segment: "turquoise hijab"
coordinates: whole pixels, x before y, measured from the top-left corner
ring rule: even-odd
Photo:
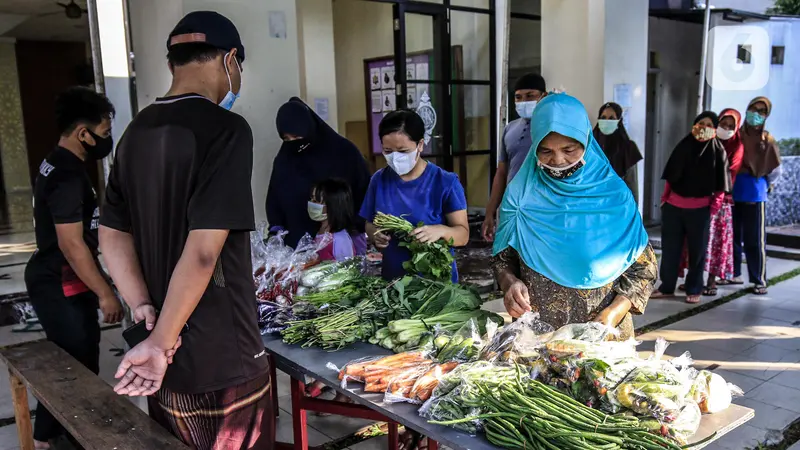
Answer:
[[[526,266],[565,288],[592,289],[604,286],[614,281],[634,263],[648,245],[649,240],[632,193],[621,178],[615,173],[600,146],[593,137],[591,124],[584,106],[575,98],[566,94],[550,94],[537,105],[531,121],[532,146],[528,156],[507,189],[500,207],[499,222],[493,249],[495,255],[509,247],[517,251]],[[537,150],[541,141],[551,132],[572,138],[583,144],[586,150],[584,156],[585,165],[565,180],[558,180],[548,175],[538,166]]]

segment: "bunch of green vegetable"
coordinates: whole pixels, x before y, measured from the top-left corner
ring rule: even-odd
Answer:
[[[387,284],[381,277],[374,277],[360,276],[354,278],[348,279],[337,286],[320,290],[316,290],[310,293],[296,297],[297,300],[307,302],[317,306],[321,306],[327,304],[352,304],[359,300],[367,298],[374,298],[382,289],[386,288]]]
[[[437,316],[422,318],[399,319],[392,321],[384,328],[379,330],[370,342],[375,344],[379,344],[385,348],[398,352],[416,349],[430,342],[431,333],[435,327],[440,331],[453,333],[458,331],[468,323],[473,320],[480,325],[479,330],[485,331],[485,325],[487,321],[502,322],[502,318],[496,314],[487,311],[477,310],[460,310],[444,313]],[[460,337],[457,341],[454,337],[451,350],[452,356],[465,354],[467,349],[473,346],[473,340]],[[477,354],[477,349],[470,351]],[[445,335],[441,337],[450,341]],[[478,330],[478,336],[483,333]]]
[[[311,319],[292,322],[282,333],[284,341],[290,344],[300,344],[304,347],[317,346],[330,350],[337,350],[355,342],[367,340],[383,322],[383,312],[371,298],[360,302],[355,307],[334,305],[327,308],[327,314]]]
[[[374,219],[374,224],[378,228],[378,232],[391,234],[401,239],[400,246],[408,249],[411,254],[411,258],[403,264],[405,270],[411,274],[417,274],[430,279],[442,281],[450,281],[452,277],[452,266],[454,258],[451,252],[452,239],[448,242],[443,239],[430,243],[423,243],[414,238],[411,234],[415,227],[405,219],[391,215],[378,212]],[[421,227],[425,224],[420,222],[416,227]]]
[[[473,382],[483,413],[453,420],[435,420],[432,424],[451,425],[481,421],[489,442],[508,449],[611,449],[680,450],[679,446],[667,439],[648,432],[648,428],[640,424],[638,418],[626,416],[610,416],[586,406],[552,388],[532,379],[519,379],[514,383],[487,383],[480,380]]]

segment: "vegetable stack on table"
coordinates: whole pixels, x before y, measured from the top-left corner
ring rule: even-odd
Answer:
[[[491,444],[510,449],[677,449],[692,441],[704,415],[724,412],[739,390],[714,373],[694,370],[689,353],[669,361],[663,358],[666,342],[658,341],[655,355],[643,360],[636,352],[637,341],[615,341],[615,331],[598,323],[572,324],[556,330],[531,313],[506,326],[498,315],[480,309],[482,300],[476,291],[470,287],[411,276],[388,283],[379,278],[362,276],[353,262],[331,263],[299,271],[296,277],[305,289],[261,315],[263,332],[280,332],[286,343],[332,350],[342,349],[357,342],[369,342],[397,352],[396,356],[365,356],[336,368],[342,386],[363,382],[365,392],[383,394],[383,403],[408,402],[419,406],[418,413],[432,424],[448,425],[471,435],[484,434]]]

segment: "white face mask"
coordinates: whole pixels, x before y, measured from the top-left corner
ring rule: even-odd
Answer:
[[[598,128],[603,135],[609,135],[615,132],[618,128],[619,120],[599,119],[598,122]]]
[[[327,218],[327,214],[324,213],[324,205],[319,203],[309,201],[307,205],[308,214],[311,219],[316,222],[324,222]]]
[[[733,137],[735,133],[735,130],[728,130],[718,126],[717,131],[717,137],[722,140],[727,140]]]
[[[529,120],[531,119],[533,112],[539,101],[523,101],[521,102],[516,102],[515,107],[517,114],[522,118]]]
[[[388,166],[392,168],[398,175],[403,176],[409,173],[416,165],[420,151],[418,148],[414,151],[410,152],[399,152],[395,151],[384,155],[386,159]]]

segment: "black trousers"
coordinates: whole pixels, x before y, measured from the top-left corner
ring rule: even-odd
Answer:
[[[702,293],[703,287],[703,278],[706,255],[709,238],[710,208],[687,209],[679,208],[666,203],[662,208],[662,256],[660,276],[662,283],[659,290],[666,294],[673,294],[676,288],[680,262],[684,241],[686,242],[688,250],[688,271],[685,282],[687,295],[698,295]]]
[[[101,332],[97,314],[98,300],[94,293],[89,292],[66,298],[60,284],[27,282],[30,301],[45,332],[48,339],[63,349],[94,373],[99,374],[99,347]],[[46,442],[64,433],[64,429],[41,403],[37,405],[34,429],[34,440]]]
[[[749,279],[750,283],[759,286],[766,286],[767,282],[766,275],[766,235],[765,212],[765,202],[749,203],[738,202],[734,204],[733,217],[734,240],[733,244],[734,258],[734,274],[737,278],[742,276],[742,253],[746,256]]]

